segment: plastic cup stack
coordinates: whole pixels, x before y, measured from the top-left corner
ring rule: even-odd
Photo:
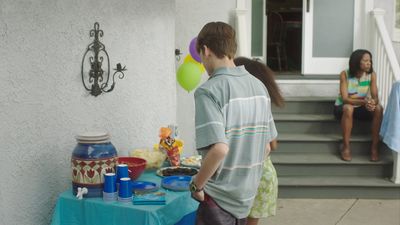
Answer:
[[[116,182],[119,183],[120,183],[120,179],[123,178],[128,178],[129,176],[128,170],[128,166],[125,164],[120,164],[118,165],[117,166],[117,178]]]
[[[115,173],[107,173],[105,174],[104,175],[103,194],[103,200],[106,201],[116,201],[118,195],[116,183],[116,177],[117,177]]]
[[[130,203],[132,200],[131,180],[129,177],[123,177],[125,178],[121,178],[120,181],[118,193],[118,200],[119,202]]]

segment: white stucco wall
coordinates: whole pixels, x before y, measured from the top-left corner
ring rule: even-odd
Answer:
[[[0,93],[0,141],[1,145],[0,170],[0,224],[9,225],[34,225],[49,224],[53,208],[58,194],[71,187],[70,159],[75,143],[74,136],[79,132],[90,130],[105,130],[111,132],[112,142],[120,153],[125,154],[128,150],[140,146],[151,146],[158,141],[158,127],[176,122],[176,91],[174,53],[175,33],[175,0],[88,0],[84,1],[40,0],[0,0],[0,82],[2,89]],[[82,86],[80,72],[82,56],[91,40],[88,34],[97,20],[100,24],[100,29],[104,30],[104,36],[101,40],[109,54],[112,67],[119,62],[127,67],[124,80],[117,80],[115,91],[96,97],[88,95]]]

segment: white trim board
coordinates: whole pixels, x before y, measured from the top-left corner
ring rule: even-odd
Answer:
[[[320,97],[328,97],[337,96],[339,92],[339,80],[276,80],[277,83],[284,97],[313,97],[311,96]]]
[[[341,82],[338,80],[288,80],[281,80],[277,79],[276,82],[279,84],[338,84]]]
[[[395,42],[400,42],[400,28],[396,28],[396,0],[394,0],[393,3],[394,3],[393,12],[393,27],[392,40]],[[398,13],[400,13],[399,11]]]

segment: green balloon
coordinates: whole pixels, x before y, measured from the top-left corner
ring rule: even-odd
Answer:
[[[190,62],[185,62],[178,68],[177,73],[177,80],[181,87],[183,88],[189,92],[195,88],[197,87],[197,86],[200,82],[202,73],[200,67],[194,63]]]

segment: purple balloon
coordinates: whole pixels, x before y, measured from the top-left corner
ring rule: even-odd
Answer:
[[[201,58],[199,54],[196,49],[197,37],[196,37],[192,39],[189,46],[189,50],[190,54],[194,60],[195,59],[197,62],[201,62]]]

